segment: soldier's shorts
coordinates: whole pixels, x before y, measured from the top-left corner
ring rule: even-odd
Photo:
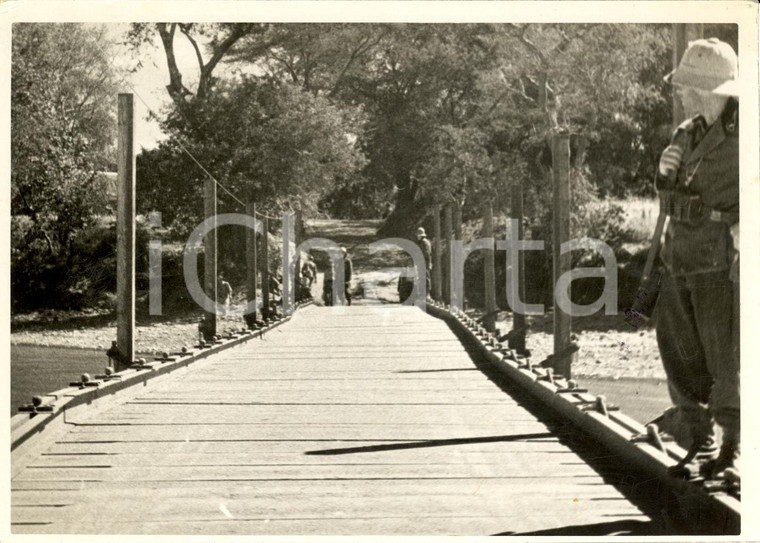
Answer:
[[[680,409],[694,436],[705,435],[712,423],[712,418],[727,431],[739,432],[740,398],[740,379],[738,345],[738,283],[731,282],[727,271],[713,272],[677,277],[665,272],[655,311],[658,344],[673,401]]]

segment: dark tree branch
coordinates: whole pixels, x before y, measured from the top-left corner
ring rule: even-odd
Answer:
[[[345,76],[355,61],[362,55],[380,43],[389,32],[385,29],[373,41],[368,37],[361,40],[356,48],[353,49],[348,60],[339,73],[332,88],[329,93],[329,96],[334,96],[342,83]]]
[[[173,44],[174,35],[177,25],[174,23],[158,23],[156,26],[160,36],[166,55],[170,79],[170,83],[166,87],[172,100],[179,106],[184,102],[186,96],[192,94],[182,83],[182,75],[177,65]]]
[[[194,24],[178,24],[181,31],[186,37],[191,44],[195,52],[198,65],[200,71],[202,71],[204,67],[204,63],[203,59],[202,54],[196,40],[189,34]]]

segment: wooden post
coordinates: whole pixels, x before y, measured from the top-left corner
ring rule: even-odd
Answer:
[[[490,332],[494,332],[497,313],[495,295],[495,253],[493,243],[490,248],[486,250],[484,257],[484,268],[485,316],[483,326]],[[483,218],[483,237],[493,239],[494,237],[493,216],[492,207],[487,204],[484,209]]]
[[[214,217],[214,229],[206,235],[203,242],[204,246],[204,288],[207,296],[216,302],[218,300],[217,293],[217,284],[218,280],[217,271],[217,258],[216,254],[217,248],[216,239],[217,235],[215,218],[216,216],[216,182],[208,176],[204,181],[204,216],[207,218]],[[217,334],[217,318],[216,311],[206,312],[204,316],[203,329],[202,333],[206,341],[210,340]]]
[[[455,202],[453,210],[453,231],[454,239],[460,241],[462,240],[462,212],[461,205],[457,202]],[[466,307],[466,304],[464,294],[464,290],[463,288],[462,296],[463,300],[459,300],[460,307],[463,311]]]
[[[300,211],[296,211],[294,215],[294,223],[293,236],[296,249],[295,257],[294,289],[296,303],[300,301],[301,289],[303,282],[301,270],[303,264],[300,251],[298,251],[298,247],[302,241],[302,235],[301,224],[302,216]]]
[[[458,240],[462,240],[462,211],[461,207],[459,203],[455,203],[453,210],[453,227],[454,239]]]
[[[571,252],[560,255],[561,244],[569,240],[570,232],[570,152],[569,144],[570,136],[565,132],[561,132],[554,135],[552,140],[553,190],[553,287],[557,285],[559,277],[571,269]],[[571,317],[559,308],[555,295],[554,308],[554,355],[553,364],[555,372],[569,379],[572,362],[575,356],[568,356],[571,346]]]
[[[291,244],[294,240],[294,215],[292,212],[285,215],[283,223],[282,237],[283,241],[282,250],[282,278],[281,291],[282,315],[288,315],[292,313],[291,301],[294,290],[295,277],[290,273],[291,263],[293,257],[290,252]]]
[[[689,24],[677,23],[673,25],[673,68],[676,69],[684,53],[688,47],[688,42],[703,38],[703,24]],[[672,94],[673,118],[673,129],[675,129],[679,124],[685,120],[685,115],[681,103],[674,91]]]
[[[442,278],[441,267],[442,263],[441,252],[441,222],[440,218],[441,210],[441,206],[436,205],[434,209],[434,231],[433,266],[433,290],[432,297],[439,302],[441,300],[442,284]]]
[[[246,231],[246,279],[247,301],[251,301],[257,299],[257,260],[256,233],[253,229],[247,228]],[[250,217],[255,218],[256,214],[256,207],[254,202],[250,201],[246,205],[246,214]],[[246,324],[250,327],[254,325],[256,318],[256,312],[245,315]]]
[[[117,347],[121,360],[117,361],[114,370],[119,371],[129,366],[134,360],[135,298],[135,164],[133,128],[134,115],[133,94],[118,94],[118,179],[117,214]]]
[[[263,231],[261,237],[261,260],[260,262],[261,268],[262,312],[262,318],[266,320],[270,314],[269,266],[268,245],[269,222],[266,216],[263,220]]]
[[[526,354],[526,338],[527,328],[525,314],[513,311],[513,328],[508,343],[509,348],[514,349],[517,353],[522,355]],[[523,201],[523,192],[521,183],[515,183],[512,187],[512,209],[510,214],[511,218],[517,220],[518,228],[517,236],[520,241],[524,238],[524,233],[523,222],[524,218]],[[521,301],[526,304],[525,268],[523,251],[518,251],[517,256],[517,270],[514,270],[513,278],[518,282],[517,287],[517,291]]]
[[[451,305],[451,290],[450,286],[451,278],[451,244],[453,229],[452,204],[447,204],[444,209],[443,241],[445,257],[443,267],[444,275],[444,279],[442,283],[443,295],[443,301],[447,304]]]

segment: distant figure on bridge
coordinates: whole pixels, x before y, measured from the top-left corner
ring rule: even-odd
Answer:
[[[316,278],[317,268],[313,257],[311,253],[308,253],[307,257],[302,267],[301,271],[305,286],[310,290]]]
[[[691,435],[692,443],[685,458],[672,472],[685,475],[699,471],[706,477],[737,480],[740,454],[740,388],[738,299],[739,295],[738,259],[739,255],[739,169],[737,57],[731,46],[714,38],[691,41],[678,67],[665,79],[675,87],[687,118],[675,131],[670,144],[662,153],[656,183],[659,196],[669,217],[661,258],[666,268],[656,306],[657,339],[668,381],[671,397]],[[720,452],[716,454],[714,421],[722,427],[723,435]]]
[[[426,283],[426,291],[429,295],[431,288],[432,257],[432,249],[430,241],[426,238],[426,233],[423,227],[419,227],[416,233],[419,244],[424,256],[426,269],[425,271]]]
[[[231,302],[232,288],[229,282],[227,282],[223,274],[220,273],[218,280],[217,293],[219,301],[223,306],[221,315],[227,315]]]
[[[345,283],[344,287],[345,297],[347,305],[350,306],[351,302],[350,283],[352,278],[353,272],[353,264],[351,259],[346,248],[341,246],[341,251],[343,256],[344,264],[344,273],[345,275],[344,279]]]

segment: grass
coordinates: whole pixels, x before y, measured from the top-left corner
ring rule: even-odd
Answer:
[[[632,236],[631,242],[637,243],[649,241],[655,229],[658,213],[658,201],[654,198],[642,198],[638,197],[624,200],[617,200],[614,203],[623,207],[625,215],[625,227],[631,230]]]

